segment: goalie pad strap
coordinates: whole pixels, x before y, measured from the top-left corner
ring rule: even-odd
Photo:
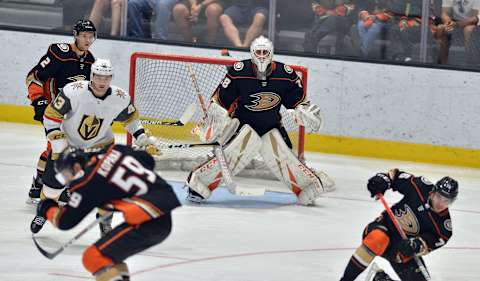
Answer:
[[[255,131],[247,124],[245,124],[234,138],[224,147],[224,154],[232,175],[233,176],[241,172],[257,153],[261,145],[261,139]],[[187,181],[187,185],[206,199],[211,195],[211,191],[218,187],[221,183],[222,177],[220,166],[216,158],[212,158],[194,170]]]

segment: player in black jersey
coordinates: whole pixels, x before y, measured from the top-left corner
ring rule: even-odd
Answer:
[[[96,29],[92,22],[87,20],[78,20],[73,29],[74,43],[61,43],[49,45],[47,52],[29,72],[26,79],[26,84],[28,91],[28,96],[34,109],[34,120],[42,122],[44,112],[49,103],[54,100],[57,94],[67,83],[89,79],[91,66],[95,60],[89,49],[96,38]],[[29,199],[26,203],[36,203],[39,201],[41,190],[43,184],[41,179],[44,172],[46,161],[50,148],[50,144],[47,144],[47,149],[40,155],[37,165],[37,173],[33,180],[29,193]]]
[[[281,106],[294,111],[298,123],[307,127],[314,131],[318,131],[321,126],[320,110],[318,106],[309,103],[306,98],[306,93],[301,79],[290,66],[273,60],[273,44],[266,38],[262,36],[254,40],[251,46],[251,59],[236,62],[230,69],[215,91],[211,99],[206,117],[199,126],[198,132],[203,143],[217,141],[225,145],[225,155],[233,175],[239,173],[258,153],[264,158],[265,162],[274,175],[285,183],[298,197],[299,203],[309,205],[327,189],[332,189],[334,184],[325,174],[320,172],[316,173],[301,162],[291,150],[292,146],[285,129],[282,124],[282,117],[280,113]],[[189,190],[188,200],[198,202],[208,198],[213,190],[220,185],[222,177],[216,158],[212,158],[198,167],[188,176],[187,183]]]
[[[62,152],[55,164],[58,180],[70,186],[71,196],[67,205],[59,207],[55,200],[50,199],[40,202],[37,208],[37,215],[47,217],[50,222],[59,229],[66,230],[73,228],[77,224],[95,208],[107,206],[112,209],[123,213],[125,221],[84,251],[83,258],[83,264],[86,269],[93,274],[98,281],[125,280],[130,280],[125,259],[165,240],[171,231],[171,211],[181,205],[170,185],[153,171],[155,163],[153,158],[146,151],[137,151],[127,146],[121,145],[111,145],[105,152],[89,154],[79,149],[69,148]]]
[[[380,173],[369,179],[367,187],[372,197],[389,189],[400,192],[404,196],[401,200],[392,206],[391,209],[408,239],[402,239],[389,216],[384,212],[364,229],[362,245],[356,249],[347,266],[341,281],[352,281],[366,269],[375,256],[381,256],[388,260],[402,280],[415,281],[422,281],[426,280],[412,257],[425,255],[445,245],[452,235],[452,224],[448,207],[456,198],[458,193],[458,182],[450,177],[445,177],[433,184],[423,177],[418,177],[395,169],[385,173]],[[381,272],[374,277],[375,281],[391,280],[385,273]],[[419,256],[420,260],[423,264],[423,259]]]

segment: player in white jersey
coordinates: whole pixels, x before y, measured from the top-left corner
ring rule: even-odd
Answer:
[[[60,153],[68,146],[80,148],[105,148],[115,142],[111,124],[115,121],[123,122],[126,130],[136,138],[136,145],[146,148],[150,146],[154,149],[156,139],[146,134],[144,129],[140,122],[138,111],[132,103],[129,94],[122,89],[110,84],[113,77],[113,68],[110,60],[99,59],[92,65],[90,81],[80,81],[67,84],[45,111],[43,122],[47,137],[51,143],[52,149],[48,159],[43,180],[44,185],[41,194],[41,199],[49,198],[61,201],[68,201],[68,189],[65,189],[62,181],[55,178],[54,163]],[[37,233],[43,226],[45,218],[36,216],[31,225],[32,232]]]

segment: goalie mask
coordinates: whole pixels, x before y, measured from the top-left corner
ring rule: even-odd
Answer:
[[[255,64],[257,71],[257,78],[265,80],[267,76],[267,72],[272,62],[273,58],[273,45],[271,41],[267,38],[263,36],[260,36],[253,41],[250,48],[251,58],[252,62]]]

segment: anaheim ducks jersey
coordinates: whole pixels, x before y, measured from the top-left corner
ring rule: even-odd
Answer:
[[[80,222],[93,208],[105,206],[107,204],[111,205],[117,211],[122,212],[126,223],[130,225],[138,225],[157,218],[170,212],[181,205],[172,187],[154,172],[155,161],[146,151],[134,150],[130,147],[123,145],[111,145],[104,154],[93,156],[84,169],[83,175],[70,183],[70,189],[71,195],[70,200],[66,206],[47,212],[48,219],[60,229],[70,229]]]
[[[434,184],[423,177],[417,177],[411,174],[403,172],[399,172],[397,177],[392,184],[392,189],[399,192],[405,196],[402,199],[391,207],[391,209],[403,230],[408,237],[419,237],[424,241],[426,245],[424,254],[445,245],[452,235],[452,224],[448,208],[441,213],[437,213],[432,210],[429,204],[429,194],[433,191]],[[384,220],[389,232],[395,235],[391,236],[393,245],[401,239],[389,216],[384,212],[379,220]]]
[[[241,124],[249,124],[260,136],[266,133],[272,129],[281,127],[281,119],[280,110],[282,105],[288,109],[292,109],[305,100],[305,92],[303,88],[302,81],[295,71],[289,66],[279,62],[272,62],[272,71],[266,80],[260,80],[256,77],[254,66],[250,60],[243,60],[235,63],[229,70],[227,74],[215,91],[213,98],[222,106],[231,112],[231,116],[239,119]]]
[[[136,132],[143,129],[139,121],[137,109],[131,102],[130,96],[122,89],[113,85],[108,89],[106,94],[101,98],[96,97],[93,93],[89,81],[78,81],[66,85],[51,104],[47,108],[44,115],[44,125],[46,129],[47,137],[56,131],[61,130],[66,136],[69,145],[81,148],[88,148],[107,145],[114,142],[114,137],[111,126],[114,121],[124,122],[125,126],[129,133],[136,136]]]
[[[42,96],[46,98],[49,102],[55,98],[59,91],[68,83],[77,81],[90,79],[90,74],[91,66],[95,60],[94,56],[87,50],[84,55],[80,57],[71,49],[73,44],[59,43],[50,45],[47,52],[40,60],[34,68],[30,70],[27,76],[26,83],[28,91],[28,97],[32,102]]]

